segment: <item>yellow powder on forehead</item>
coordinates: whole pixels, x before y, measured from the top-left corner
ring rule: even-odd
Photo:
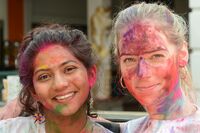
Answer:
[[[49,67],[46,65],[41,65],[43,66],[39,66],[38,69],[47,69]]]

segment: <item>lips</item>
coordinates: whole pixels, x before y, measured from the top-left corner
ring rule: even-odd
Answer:
[[[143,85],[136,87],[137,89],[144,90],[150,90],[158,86],[160,83],[156,83],[158,84],[148,85]]]
[[[68,101],[73,98],[76,94],[78,92],[75,91],[73,91],[62,95],[58,95],[54,97],[53,96],[53,100],[57,100],[55,101],[62,103]]]

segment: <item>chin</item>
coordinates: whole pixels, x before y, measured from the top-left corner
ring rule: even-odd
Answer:
[[[151,96],[144,94],[146,95],[140,95],[134,97],[139,101],[139,102],[141,105],[146,106],[154,105],[156,101],[156,97],[159,97],[157,96],[153,95],[155,96],[151,95]]]
[[[79,107],[75,107],[71,106],[70,108],[69,106],[64,108],[58,113],[61,115],[66,116],[70,116],[75,114],[79,111]]]
[[[60,113],[60,115],[65,116],[74,116],[75,114],[75,116],[85,113],[86,115],[85,111],[86,113],[86,107],[84,106],[80,106],[76,104],[77,105],[72,105],[69,107],[68,105],[68,107],[63,109]]]
[[[67,116],[65,117],[70,116],[71,116],[75,114],[75,112],[73,111],[62,111],[62,112],[58,114],[61,116]]]

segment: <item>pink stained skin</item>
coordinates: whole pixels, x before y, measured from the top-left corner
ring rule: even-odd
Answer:
[[[120,35],[119,45],[120,65],[120,69],[126,86],[130,93],[145,107],[152,118],[161,119],[170,119],[176,117],[176,115],[182,111],[185,104],[182,90],[180,89],[179,82],[179,61],[178,54],[176,46],[168,41],[164,33],[163,33],[155,26],[150,22],[148,23],[137,23],[133,25],[125,27],[121,30]],[[175,113],[169,113],[173,111]]]
[[[36,94],[35,94],[37,99],[44,107],[44,113],[47,121],[50,125],[46,129],[47,131],[51,129],[51,121],[54,121],[57,131],[57,127],[61,131],[65,129],[68,123],[76,123],[79,125],[73,124],[75,126],[79,126],[79,128],[71,127],[73,129],[82,129],[86,121],[86,110],[85,103],[88,97],[90,89],[96,82],[96,66],[91,67],[88,71],[86,68],[68,49],[63,47],[59,45],[50,45],[41,49],[37,55],[34,61],[34,69],[33,82]]]

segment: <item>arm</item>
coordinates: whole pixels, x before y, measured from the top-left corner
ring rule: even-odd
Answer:
[[[22,106],[20,103],[18,98],[15,98],[15,99],[9,102],[3,107],[0,109],[0,120],[11,118],[14,118],[20,115],[21,112],[23,107]]]

